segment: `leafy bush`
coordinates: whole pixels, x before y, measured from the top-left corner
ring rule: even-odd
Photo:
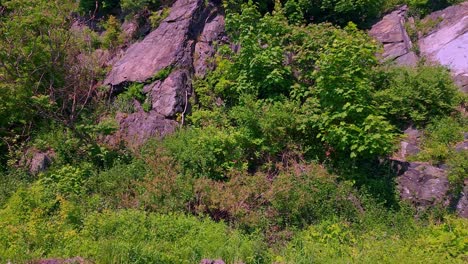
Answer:
[[[344,31],[336,31],[335,40],[325,49],[317,63],[318,71],[316,72],[317,80],[315,93],[318,99],[319,113],[312,118],[312,126],[316,126],[319,131],[318,137],[328,144],[337,151],[349,153],[351,157],[386,154],[391,150],[393,141],[393,127],[372,104],[372,96],[375,89],[372,81],[373,69],[377,64],[375,56],[376,47],[365,34],[357,31],[354,25],[350,24]]]
[[[160,4],[160,0],[120,0],[120,4],[123,12],[128,14],[131,15],[143,10],[151,8],[151,9],[155,9],[159,8]]]
[[[114,111],[126,113],[131,113],[135,112],[135,101],[141,103],[146,103],[147,97],[143,93],[143,89],[144,83],[132,83],[126,90],[118,95],[115,99],[112,106]]]
[[[279,261],[285,261],[289,263],[313,263],[317,262],[324,263],[370,263],[381,262],[388,263],[405,262],[452,263],[463,263],[466,258],[466,230],[467,221],[460,219],[448,219],[446,224],[438,225],[431,224],[427,229],[416,226],[408,235],[392,235],[389,228],[384,231],[358,232],[351,226],[345,222],[325,222],[316,226],[311,226],[300,234],[290,243],[282,254],[275,259]],[[409,218],[404,221],[414,221]]]
[[[102,12],[100,13],[106,14],[110,12],[115,8],[119,7],[120,3],[120,0],[80,0],[79,3],[80,10],[86,13],[93,14],[95,14],[95,12]]]
[[[165,145],[175,159],[181,166],[183,173],[195,177],[206,177],[216,179],[224,179],[227,172],[237,168],[245,168],[246,164],[244,153],[245,137],[242,133],[231,128],[222,129],[214,127],[206,127],[202,129],[198,128],[188,129],[169,137],[165,141]]]
[[[102,42],[104,47],[111,50],[114,49],[118,48],[119,45],[123,43],[123,38],[124,38],[121,31],[120,23],[116,18],[115,16],[110,16],[104,24],[105,31],[103,35],[103,39]]]
[[[468,130],[468,119],[461,117],[457,118],[451,117],[444,117],[446,118],[437,119],[427,126],[427,130],[422,141],[422,151],[415,158],[420,160],[433,162],[437,164],[443,162],[448,158],[453,155],[454,150],[453,149],[456,143],[463,141],[464,137],[464,133]]]
[[[247,262],[253,262],[261,260],[264,254],[260,245],[254,240],[235,231],[231,231],[222,223],[215,223],[207,219],[199,220],[194,217],[179,215],[163,215],[147,214],[136,211],[122,211],[120,212],[105,212],[101,214],[94,214],[87,218],[81,233],[82,237],[77,245],[81,254],[98,262],[112,262],[117,259],[122,262],[145,263],[196,263],[205,258],[217,259],[221,258],[228,262],[242,261]]]
[[[377,103],[380,107],[394,123],[400,126],[404,126],[408,124],[425,125],[431,120],[445,116],[454,111],[456,106],[461,102],[461,97],[457,87],[454,85],[450,75],[447,70],[441,67],[427,66],[421,65],[414,69],[410,68],[394,68],[389,71],[389,85],[375,94]]]

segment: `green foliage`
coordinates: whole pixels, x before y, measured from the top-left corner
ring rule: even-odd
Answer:
[[[343,151],[353,157],[359,156],[387,154],[391,149],[393,141],[392,125],[385,119],[375,106],[371,105],[374,86],[372,81],[373,69],[377,63],[375,56],[376,47],[365,34],[357,31],[354,25],[349,25],[345,31],[336,31],[336,37],[332,44],[326,47],[326,51],[322,53],[317,64],[319,70],[315,73],[317,77],[316,92],[321,113],[312,117],[312,125],[317,127],[319,131],[318,137],[337,151]]]
[[[460,193],[464,186],[464,182],[468,174],[468,150],[462,150],[451,154],[447,159],[447,165],[449,166],[449,170],[448,179],[452,185],[453,193],[458,194]]]
[[[151,16],[149,18],[152,28],[158,28],[160,24],[163,20],[167,18],[170,12],[170,8],[166,7],[159,11],[152,12]]]
[[[466,116],[454,113],[462,99],[444,69],[421,65],[414,69],[384,68],[375,57],[377,49],[371,38],[351,24],[343,29],[327,24],[312,24],[308,22],[327,21],[343,24],[350,20],[359,22],[361,26],[381,12],[383,2],[395,6],[395,1],[346,0],[282,1],[260,0],[245,4],[227,0],[226,26],[231,42],[230,46],[213,44],[219,50],[214,62],[216,69],[193,83],[195,94],[183,125],[177,132],[131,152],[120,146],[106,146],[107,136],[115,132],[119,126],[108,111],[134,112],[136,107],[151,110],[150,98],[142,92],[144,84],[167,78],[174,68],[164,68],[144,83],[131,83],[112,101],[111,110],[100,96],[109,90],[96,88],[105,73],[96,50],[101,45],[113,51],[121,44],[120,22],[111,15],[104,25],[106,31],[102,38],[88,29],[69,31],[72,20],[70,15],[78,6],[90,15],[118,14],[120,5],[124,14],[148,16],[153,9],[174,2],[145,0],[98,1],[98,14],[94,14],[95,1],[66,1],[60,4],[42,0],[2,1],[0,24],[0,128],[2,159],[9,162],[0,172],[0,262],[25,263],[40,259],[79,256],[96,263],[199,263],[202,258],[222,259],[228,263],[384,263],[402,262],[463,263],[467,260],[467,221],[450,216],[447,210],[436,210],[416,219],[410,205],[400,202],[391,165],[382,157],[391,151],[397,127],[414,124],[425,130],[419,159],[447,164],[453,194],[459,194],[467,173],[467,151],[454,151],[454,145],[463,140],[467,127]],[[22,170],[26,148],[55,154],[52,165],[36,177]],[[169,13],[167,8],[150,18],[154,27]],[[428,6],[430,1],[410,1],[415,5]]]
[[[105,14],[111,12],[112,10],[120,5],[120,0],[79,0],[79,4],[80,10],[88,14],[96,14],[94,13],[100,12]]]
[[[120,212],[106,212],[102,214],[94,214],[87,218],[82,233],[82,243],[81,250],[87,252],[87,256],[99,262],[111,262],[118,260],[123,262],[144,263],[186,263],[199,262],[202,258],[221,259],[230,262],[242,261],[255,262],[264,254],[254,240],[237,232],[229,231],[223,223],[215,223],[207,219],[201,220],[191,217],[180,215],[161,215],[147,214],[136,211],[124,211]]]
[[[415,158],[425,161],[429,161],[437,164],[444,161],[453,154],[454,145],[459,142],[463,141],[464,137],[464,133],[467,129],[467,122],[466,118],[455,118],[448,117],[437,120],[435,120],[428,126],[422,142],[423,149]]]
[[[381,110],[385,112],[389,119],[399,126],[404,126],[410,124],[423,125],[427,124],[430,120],[442,117],[447,115],[454,111],[461,101],[461,96],[448,71],[441,67],[419,65],[416,69],[408,68],[397,68],[391,69],[388,73],[389,84],[384,88],[378,91],[375,96],[377,104]]]
[[[133,83],[125,89],[126,90],[117,96],[113,103],[113,109],[116,111],[126,113],[131,113],[135,112],[135,101],[142,103],[142,102],[146,102],[146,97],[143,93],[143,88],[144,84],[140,83]]]
[[[108,20],[104,23],[104,27],[106,30],[103,36],[103,46],[108,49],[114,49],[118,48],[119,45],[123,43],[123,33],[122,35],[120,24],[118,20],[113,16],[109,16]]]
[[[173,68],[171,65],[160,70],[156,73],[153,76],[149,82],[153,82],[159,80],[163,81],[164,80],[172,73],[173,69]]]
[[[123,262],[142,263],[175,263],[198,262],[203,258],[222,258],[228,262],[241,261],[255,262],[265,256],[264,250],[258,241],[236,231],[231,231],[222,223],[215,223],[210,220],[181,215],[163,215],[149,214],[139,211],[123,211],[96,213],[91,214],[84,219],[79,229],[75,229],[68,221],[72,215],[78,213],[69,202],[60,199],[48,201],[37,193],[40,189],[31,194],[23,192],[11,200],[11,204],[0,213],[2,215],[0,233],[3,242],[0,248],[0,261],[10,260],[21,261],[44,257],[78,255],[90,260],[101,263]],[[32,210],[26,215],[15,214],[13,210],[26,207]],[[60,205],[54,209],[55,213],[51,214],[50,210],[58,200]],[[49,217],[35,218],[42,213],[46,213],[49,209]],[[14,237],[7,233],[16,228]],[[31,200],[19,200],[20,195]],[[32,200],[33,196],[42,200]],[[33,228],[27,227],[33,224]]]
[[[448,219],[447,223],[440,226],[432,224],[427,229],[417,228],[415,234],[407,236],[395,235],[380,231],[366,232],[358,232],[344,222],[326,222],[317,226],[311,226],[296,237],[288,246],[282,255],[277,257],[277,261],[286,261],[290,263],[373,263],[377,262],[390,263],[406,262],[449,263],[463,263],[466,257],[466,247],[467,243],[466,236],[467,229],[465,220],[457,219]],[[404,220],[413,221],[408,219]]]
[[[243,153],[243,149],[244,135],[238,131],[229,128],[221,129],[214,127],[204,127],[203,129],[193,128],[176,134],[165,140],[165,145],[182,167],[185,174],[197,177],[207,177],[217,179],[222,179],[226,177],[225,173],[236,168],[244,168],[246,164]]]
[[[84,164],[83,168],[79,168],[68,165],[63,166],[57,170],[47,174],[40,177],[41,183],[42,184],[46,185],[48,189],[53,190],[53,192],[59,195],[66,197],[73,195],[81,195],[84,193],[83,184],[90,175],[90,164]]]

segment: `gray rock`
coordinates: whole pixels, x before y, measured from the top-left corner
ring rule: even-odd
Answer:
[[[41,172],[45,171],[52,163],[54,156],[55,158],[55,154],[54,150],[40,151],[36,149],[32,148],[26,151],[25,156],[25,160],[23,161],[29,170],[30,174],[36,175]]]
[[[188,103],[188,99],[191,93],[191,86],[190,73],[186,70],[175,70],[163,81],[157,81],[149,85],[149,87],[144,90],[150,90],[151,101],[152,103],[152,108],[155,112],[164,116],[165,117],[173,117],[177,113],[183,112]]]
[[[458,143],[455,147],[455,151],[459,152],[464,151],[468,151],[468,140],[465,140],[465,141]]]
[[[215,66],[212,60],[215,54],[215,43],[219,44],[223,43],[226,38],[225,29],[225,24],[224,15],[222,11],[215,8],[208,17],[205,23],[204,29],[198,39],[198,41],[195,46],[194,55],[194,66],[195,76],[200,77],[204,77],[208,70],[212,70]]]
[[[450,203],[449,193],[450,187],[446,171],[430,165],[426,163],[410,163],[408,170],[402,175],[397,178],[399,192],[402,199],[409,201],[419,208],[426,208],[432,206],[439,205],[448,206]]]
[[[135,44],[131,45],[122,58],[114,64],[104,83],[112,85],[119,85],[126,82],[143,82],[149,79],[161,70],[170,66],[186,67],[191,64],[192,60],[191,54],[196,36],[196,33],[203,7],[204,0],[178,0],[174,4],[168,17],[162,21],[159,27],[148,35],[144,40]]]
[[[173,119],[178,114],[189,110],[188,100],[192,93],[192,75],[204,76],[208,70],[214,68],[214,63],[210,60],[215,54],[214,45],[226,39],[225,32],[224,12],[218,1],[190,0],[177,0],[171,8],[169,16],[161,22],[158,28],[145,37],[143,41],[131,45],[125,53],[113,63],[113,67],[103,84],[111,85],[111,94],[119,93],[130,83],[134,82],[145,83],[143,91],[151,101],[152,111],[145,113],[138,107],[138,112],[130,115],[119,114],[117,118],[120,125],[119,132],[111,138],[114,144],[120,141],[124,141],[129,145],[138,146],[148,139],[154,136],[163,136],[173,131],[178,123],[164,118]],[[157,73],[166,68],[173,69],[167,78],[160,80],[153,80]]]
[[[460,217],[467,218],[468,218],[468,180],[465,180],[465,185],[462,191],[461,196],[456,206],[456,209],[457,213]]]
[[[147,113],[143,111],[138,111],[140,112],[130,114],[118,113],[116,119],[119,124],[119,129],[116,133],[105,138],[105,142],[113,146],[117,146],[123,142],[130,148],[136,148],[142,146],[149,138],[161,138],[169,134],[173,133],[178,125],[178,123],[172,120],[166,119],[161,115],[153,111]]]
[[[374,25],[369,32],[370,35],[384,45],[384,51],[381,55],[383,61],[395,60],[399,65],[408,65],[412,66],[416,65],[418,59],[416,55],[412,50],[412,43],[405,29],[405,17],[408,10],[406,6],[402,6],[402,7],[383,17],[383,19]]]
[[[430,61],[436,62],[448,67],[451,71],[454,77],[456,82],[464,92],[468,92],[468,1],[458,5],[449,7],[443,10],[432,13],[425,19],[438,20],[442,20],[431,33],[419,40],[419,46],[422,55]]]
[[[131,39],[137,36],[138,31],[139,27],[138,23],[135,18],[131,20],[125,20],[121,27],[122,32],[124,33],[127,39]]]
[[[393,156],[393,160],[394,159],[402,161],[406,161],[407,157],[409,156],[418,154],[420,151],[420,145],[422,133],[418,130],[414,128],[410,127],[404,131],[405,137],[400,143],[400,148],[398,152]]]

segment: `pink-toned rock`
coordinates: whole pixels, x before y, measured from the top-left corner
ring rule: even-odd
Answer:
[[[173,133],[178,125],[176,121],[165,119],[165,117],[153,111],[148,112],[140,111],[139,112],[128,114],[121,113],[117,114],[116,119],[119,124],[119,128],[117,132],[112,135],[106,137],[104,141],[110,145],[117,146],[122,143],[126,144],[129,148],[137,148],[143,145],[149,138],[161,138],[169,134]]]
[[[161,70],[171,66],[186,66],[191,64],[192,59],[191,54],[196,36],[193,34],[199,23],[200,15],[204,6],[204,0],[178,0],[174,4],[168,17],[162,21],[159,27],[148,35],[143,41],[136,43],[129,47],[124,56],[118,61],[114,65],[104,82],[105,84],[118,85],[127,82],[143,82],[149,79]]]
[[[451,71],[454,77],[456,82],[464,92],[468,92],[468,1],[458,5],[452,6],[440,11],[435,12],[428,16],[425,20],[441,21],[431,32],[430,34],[420,39],[419,44],[421,55],[425,57],[430,61],[436,62],[448,67]]]
[[[408,9],[405,5],[383,17],[382,20],[374,25],[369,32],[370,35],[383,44],[384,51],[381,55],[383,61],[395,60],[399,65],[408,65],[413,66],[417,64],[418,59],[416,55],[412,50],[413,45],[405,29],[405,18]]]

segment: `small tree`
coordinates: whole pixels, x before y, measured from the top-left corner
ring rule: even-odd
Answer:
[[[335,36],[335,40],[323,50],[317,64],[315,93],[318,99],[320,113],[313,117],[313,126],[317,127],[320,132],[318,137],[336,150],[349,153],[351,157],[385,154],[391,150],[393,138],[393,127],[379,112],[372,102],[374,89],[371,77],[377,62],[375,56],[376,46],[365,33],[359,32],[354,24],[346,26],[345,31],[337,30]]]

